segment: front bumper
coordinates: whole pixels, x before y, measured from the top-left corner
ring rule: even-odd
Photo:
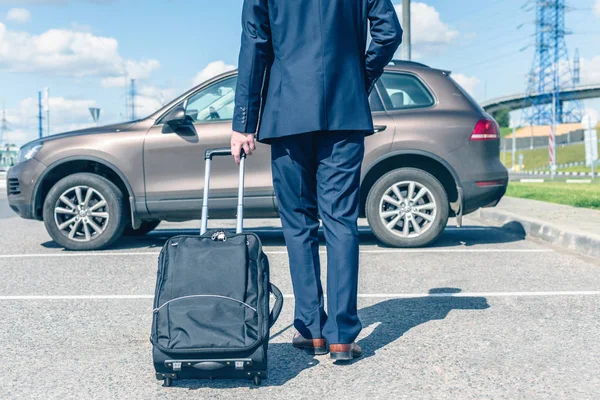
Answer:
[[[10,168],[7,175],[7,196],[9,205],[13,211],[23,218],[28,219],[35,219],[32,204],[34,191],[38,179],[46,167],[45,165],[35,159],[32,159]]]

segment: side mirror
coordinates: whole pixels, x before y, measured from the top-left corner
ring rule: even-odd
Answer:
[[[181,103],[176,106],[165,116],[164,120],[164,124],[163,133],[170,133],[182,131],[183,134],[189,131],[193,132],[193,120],[190,116],[186,114],[184,103]]]

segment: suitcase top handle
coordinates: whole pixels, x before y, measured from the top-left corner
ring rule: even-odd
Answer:
[[[211,160],[216,156],[230,156],[232,155],[231,150],[230,148],[216,148],[212,149],[207,149],[205,152],[205,160]],[[241,157],[245,159],[246,155],[242,148],[241,155]]]

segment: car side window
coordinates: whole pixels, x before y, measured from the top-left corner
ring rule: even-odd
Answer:
[[[434,105],[434,99],[430,92],[421,82],[418,78],[413,75],[402,73],[385,72],[380,80],[385,90],[385,94],[387,94],[387,99],[384,99],[387,108],[391,110],[397,110],[427,107]]]
[[[195,123],[203,123],[219,121],[229,121],[233,119],[235,96],[237,77],[234,77],[218,82],[203,90],[193,95],[188,99],[185,110],[186,115],[192,118]]]

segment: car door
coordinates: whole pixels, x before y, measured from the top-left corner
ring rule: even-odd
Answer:
[[[193,121],[193,128],[174,131],[166,128],[160,117],[147,134],[144,147],[144,170],[147,208],[151,215],[161,219],[174,220],[196,219],[200,217],[205,165],[204,153],[207,148],[229,147],[237,76],[228,76],[191,94],[183,102],[185,112]],[[257,142],[256,150],[246,163],[245,194],[245,215],[250,217],[275,215],[270,160],[270,148]],[[210,217],[215,218],[235,216],[238,176],[238,169],[231,157],[214,158],[211,169],[210,202]]]
[[[369,101],[376,133],[367,137],[365,141],[365,156],[363,164],[363,173],[365,173],[380,157],[389,152],[393,142],[395,131],[395,120],[386,112],[381,98],[379,89],[375,88],[370,94]]]

